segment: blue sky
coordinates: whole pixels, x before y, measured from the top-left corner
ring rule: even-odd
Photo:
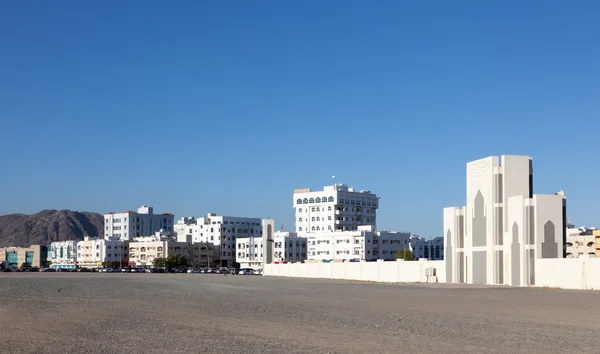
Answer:
[[[600,96],[600,4],[590,1],[328,1],[52,1],[0,3],[0,213],[33,213],[43,209],[69,209],[102,212],[134,209],[143,204],[154,206],[157,211],[196,216],[209,212],[273,218],[288,231],[293,229],[292,189],[330,184],[332,175],[357,189],[369,189],[381,196],[379,226],[386,229],[407,230],[429,237],[441,235],[443,206],[465,204],[465,162],[490,155],[523,154],[534,157],[535,193],[553,193],[563,188],[568,198],[568,213],[574,223],[599,226],[598,139]]]

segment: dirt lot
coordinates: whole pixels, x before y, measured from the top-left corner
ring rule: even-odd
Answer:
[[[434,352],[598,352],[600,321],[600,293],[508,288],[467,288],[458,286],[398,285],[249,276],[141,274],[25,273],[0,273],[0,353],[275,353],[395,353],[407,351]]]

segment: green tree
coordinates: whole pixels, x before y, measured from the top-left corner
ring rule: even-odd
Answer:
[[[188,259],[184,256],[180,254],[171,254],[173,255],[168,256],[166,260],[166,267],[169,268],[178,268],[187,267],[189,263]]]
[[[396,259],[402,259],[406,261],[410,261],[414,260],[414,255],[410,249],[401,249],[396,252]]]
[[[158,257],[153,260],[153,266],[156,268],[165,268],[166,266],[166,259],[163,257]]]

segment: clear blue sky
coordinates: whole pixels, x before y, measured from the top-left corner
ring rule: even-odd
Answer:
[[[369,189],[381,196],[379,227],[410,231],[429,237],[441,235],[443,206],[465,205],[465,162],[490,155],[525,154],[534,157],[535,193],[553,193],[563,188],[568,198],[569,215],[574,223],[600,226],[598,167],[600,115],[600,3],[591,1],[258,1],[0,1],[0,213],[33,213],[43,209],[69,209],[102,212],[134,209],[143,204],[155,206],[156,211],[197,216],[208,212],[274,218],[288,230],[293,230],[292,189],[330,184],[332,175],[357,189]]]

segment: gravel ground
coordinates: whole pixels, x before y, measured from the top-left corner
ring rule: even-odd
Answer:
[[[599,293],[537,289],[469,287],[454,285],[380,284],[343,281],[244,276],[184,274],[0,273],[0,353],[332,353],[465,352],[598,352],[598,332],[600,328]]]

